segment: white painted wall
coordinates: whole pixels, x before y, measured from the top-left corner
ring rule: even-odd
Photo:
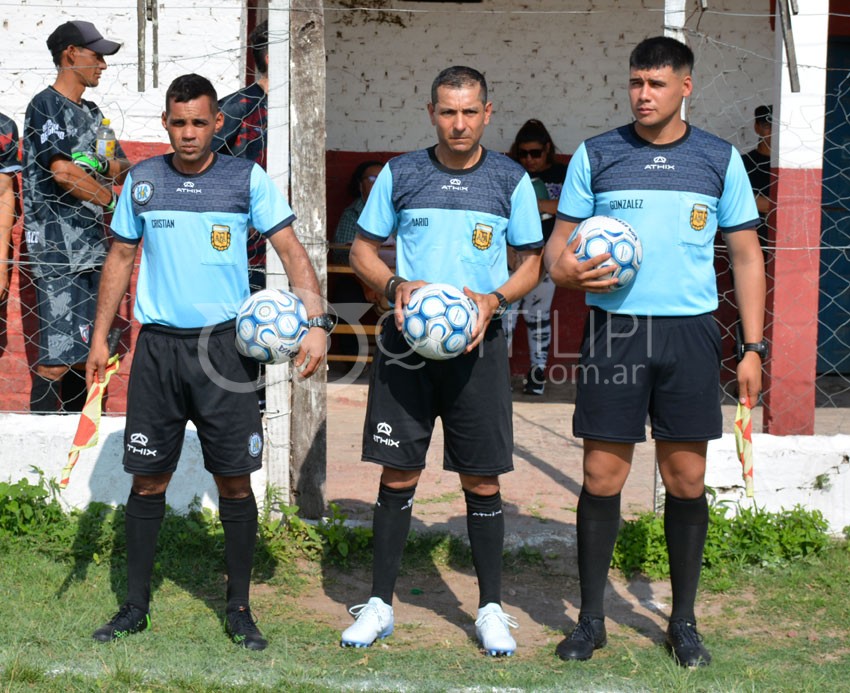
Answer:
[[[330,0],[325,6],[327,65],[327,139],[329,150],[408,150],[432,144],[434,134],[425,110],[431,83],[439,70],[451,64],[468,64],[486,73],[495,110],[484,144],[505,151],[522,122],[536,116],[550,128],[556,143],[563,152],[571,154],[583,139],[630,120],[626,90],[628,53],[639,39],[663,33],[664,0],[587,0],[583,2],[490,0],[486,3],[468,4],[361,0],[353,4],[371,11],[343,7],[341,0]],[[112,120],[121,139],[165,141],[159,121],[166,87],[176,75],[195,70],[211,79],[222,96],[241,86],[244,61],[243,41],[246,0],[188,0],[178,3],[159,3],[160,87],[151,87],[151,27],[148,23],[146,92],[137,93],[137,28],[135,0],[114,0],[105,4],[90,0],[0,0],[5,19],[0,26],[0,108],[22,125],[25,108],[32,95],[52,82],[55,72],[45,45],[46,37],[60,22],[75,18],[93,21],[107,37],[123,41],[125,47],[110,60],[100,86],[88,93]],[[698,13],[696,0],[688,0],[687,38],[697,54],[696,93],[691,105],[691,121],[745,148],[756,143],[751,124],[754,105],[772,101],[774,40],[768,24],[768,0],[711,0],[709,12]]]
[[[753,437],[755,501],[760,508],[773,512],[799,504],[811,510],[820,510],[829,523],[831,532],[837,534],[850,524],[850,435],[782,437],[755,433]],[[24,477],[37,482],[38,476],[31,467],[41,468],[47,478],[59,479],[79,419],[75,416],[44,416],[0,414],[0,438],[3,442],[3,455],[0,464],[0,480],[14,482]],[[115,505],[126,503],[131,479],[122,466],[124,418],[108,416],[102,419],[99,445],[81,452],[67,489],[59,497],[65,508],[84,508],[93,500]],[[217,493],[211,477],[204,469],[198,437],[190,424],[178,468],[167,492],[167,503],[178,512],[184,512],[197,495],[205,507],[217,507]],[[753,501],[745,498],[740,464],[737,459],[733,434],[709,444],[706,483],[717,491],[719,499],[738,502],[747,508]],[[267,480],[265,468],[252,475],[252,485],[257,498],[263,498]]]

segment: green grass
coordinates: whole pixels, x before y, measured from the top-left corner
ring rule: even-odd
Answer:
[[[599,691],[844,691],[850,674],[850,551],[841,543],[814,557],[781,567],[741,570],[735,576],[735,588],[709,597],[722,606],[700,622],[716,661],[708,668],[688,672],[675,666],[661,646],[640,634],[620,633],[588,663],[562,663],[553,656],[551,645],[524,641],[519,631],[520,650],[514,658],[496,660],[482,656],[470,640],[420,647],[415,638],[398,636],[365,651],[338,648],[338,630],[316,622],[305,609],[298,608],[299,596],[321,587],[321,579],[345,580],[351,570],[323,567],[316,563],[278,562],[266,575],[274,585],[255,589],[255,606],[271,646],[257,654],[234,647],[222,633],[223,583],[219,546],[192,544],[191,531],[174,518],[165,533],[166,554],[157,571],[152,630],[111,645],[94,644],[89,634],[113,612],[123,591],[123,562],[118,551],[113,560],[88,563],[83,577],[72,561],[59,561],[37,541],[10,542],[0,552],[0,691],[331,691],[354,690],[443,691],[454,690]],[[534,560],[508,562],[508,579],[522,576],[549,585],[554,596],[562,590],[563,577],[550,574],[546,561],[537,555]],[[453,541],[434,541],[434,547],[451,554]],[[180,533],[193,550],[175,551]],[[369,571],[360,566],[361,579]]]

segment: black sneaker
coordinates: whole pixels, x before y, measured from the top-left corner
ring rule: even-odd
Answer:
[[[249,607],[242,606],[238,610],[226,613],[225,626],[226,632],[234,643],[250,650],[262,650],[266,648],[268,644],[267,640],[263,638],[261,633],[257,627]]]
[[[524,394],[539,396],[544,395],[545,381],[545,373],[544,369],[538,366],[533,366],[529,371],[523,382],[524,386],[523,390]]]
[[[580,616],[579,621],[571,634],[556,646],[556,654],[563,660],[567,661],[576,660],[581,661],[591,659],[594,650],[604,647],[607,643],[607,634],[604,619],[587,616]]]
[[[702,638],[697,631],[695,623],[678,619],[670,622],[667,632],[666,645],[676,662],[684,667],[691,667],[707,666],[711,661],[711,656],[702,643]]]
[[[132,634],[147,630],[150,626],[150,617],[149,612],[129,603],[125,603],[120,608],[116,615],[107,623],[93,633],[93,639],[100,642],[108,642],[120,639]]]

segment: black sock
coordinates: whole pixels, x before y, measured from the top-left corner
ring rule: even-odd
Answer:
[[[467,512],[467,528],[473,561],[479,585],[479,608],[489,603],[501,604],[502,557],[504,541],[504,519],[500,492],[485,497],[464,489]]]
[[[61,389],[62,411],[70,413],[77,413],[81,412],[85,404],[87,397],[85,374],[74,369],[70,369],[63,377],[61,381]]]
[[[60,398],[59,393],[60,381],[54,380],[42,376],[33,372],[30,399],[30,412],[39,414],[54,413],[58,412],[60,404]]]
[[[580,616],[588,616],[596,618],[604,618],[604,595],[608,574],[619,529],[620,515],[620,494],[604,497],[591,494],[582,488],[579,499],[577,511],[577,544],[581,599]]]
[[[373,516],[373,578],[371,596],[380,598],[387,604],[392,604],[393,593],[401,562],[404,547],[409,531],[412,514],[412,507],[416,486],[402,489],[394,489],[381,484]]]
[[[219,497],[219,513],[225,535],[225,558],[227,574],[227,602],[226,611],[230,612],[249,605],[249,592],[258,525],[258,511],[255,498],[253,494],[243,498],[235,499]]]
[[[671,496],[668,492],[665,501],[664,525],[671,578],[672,596],[671,620],[682,619],[695,623],[694,607],[701,569],[704,545],[708,527],[708,506],[705,494],[695,499],[682,499]]]
[[[158,534],[166,509],[165,494],[141,495],[131,491],[125,510],[125,527],[127,547],[128,582],[127,601],[136,606],[147,610],[150,602],[150,586]]]

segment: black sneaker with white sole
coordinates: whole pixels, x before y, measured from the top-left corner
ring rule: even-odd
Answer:
[[[524,394],[539,396],[544,394],[546,378],[544,369],[538,366],[533,366],[529,371],[524,380],[524,386],[523,390]]]

